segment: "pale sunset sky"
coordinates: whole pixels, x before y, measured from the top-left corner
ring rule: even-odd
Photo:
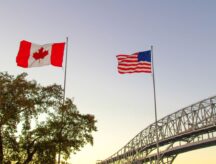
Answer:
[[[29,79],[34,79],[43,85],[47,85],[55,83],[63,85],[64,75],[64,69],[50,66],[37,68],[25,69],[16,66],[15,60],[21,40],[27,40],[39,44],[65,41],[66,37],[69,37],[66,96],[73,99],[80,112],[84,114],[90,113],[96,116],[98,131],[94,133],[94,146],[86,145],[81,151],[71,155],[70,164],[95,164],[97,160],[102,160],[113,154],[122,147],[139,132],[154,122],[154,106],[152,78],[151,74],[136,74],[122,75],[118,74],[116,54],[129,54],[150,49],[150,45],[154,45],[155,72],[158,114],[159,119],[195,102],[216,95],[216,0],[210,0],[85,0],[39,0],[35,1],[23,0],[2,0],[0,7],[0,58],[0,64],[1,72],[7,72],[14,75],[24,72],[29,73]],[[173,164],[216,164],[216,146],[213,147],[202,149],[178,155]]]

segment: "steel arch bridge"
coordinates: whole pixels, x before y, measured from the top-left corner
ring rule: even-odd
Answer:
[[[216,145],[216,95],[198,102],[180,110],[161,119],[157,122],[158,126],[159,145],[160,155],[160,164],[172,164],[174,160],[178,154],[198,149]],[[156,125],[157,124],[153,123],[139,133],[123,147],[118,151],[114,154],[108,158],[102,161],[98,161],[97,164],[155,164],[157,159],[156,142]]]

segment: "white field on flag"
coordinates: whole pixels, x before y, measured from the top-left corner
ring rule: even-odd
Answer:
[[[133,73],[140,73],[142,72],[147,73],[151,73],[151,62],[143,61],[138,61],[138,53],[134,53],[136,54],[128,55],[117,55],[118,63],[118,71],[120,74]]]
[[[50,65],[51,63],[51,59],[50,61],[51,55],[52,44],[46,44],[42,45],[34,44],[32,43],[30,51],[30,54],[28,62],[28,67],[37,67],[46,65]],[[45,55],[42,59],[38,60],[35,60],[34,54],[37,53],[39,53],[40,50],[42,50],[41,54],[42,53],[46,53],[46,57]]]

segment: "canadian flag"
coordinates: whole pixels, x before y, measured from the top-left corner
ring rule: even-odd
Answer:
[[[34,44],[30,42],[24,40],[20,42],[20,46],[18,54],[16,58],[17,65],[21,67],[27,68],[32,67],[38,67],[46,65],[51,65],[59,67],[62,67],[63,58],[65,43],[56,43],[46,44],[42,45]]]

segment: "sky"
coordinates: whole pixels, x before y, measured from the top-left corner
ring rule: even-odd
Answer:
[[[154,51],[154,61],[158,118],[159,119],[180,109],[201,100],[215,95],[216,89],[215,63],[216,59],[216,9],[216,1],[212,0],[119,0],[40,0],[34,1],[22,0],[16,1],[1,1],[0,10],[0,45],[1,55],[0,63],[1,73],[6,71],[10,74],[15,75],[25,72],[29,74],[28,78],[36,80],[43,85],[49,85],[55,83],[63,85],[64,77],[64,68],[58,68],[50,66],[27,69],[17,67],[15,60],[21,40],[27,40],[34,43],[43,44],[57,42],[64,42],[68,36],[68,60],[66,90],[66,96],[73,99],[80,112],[84,114],[90,113],[96,116],[98,131],[94,133],[94,146],[86,145],[81,151],[71,155],[70,164],[95,164],[97,160],[102,160],[113,154],[122,147],[138,133],[154,122],[154,106],[152,76],[144,73],[122,75],[118,74],[116,54],[131,54],[135,52],[147,50],[153,45]],[[201,164],[205,163],[215,164],[216,160],[215,154],[216,146],[178,155],[174,164]]]

